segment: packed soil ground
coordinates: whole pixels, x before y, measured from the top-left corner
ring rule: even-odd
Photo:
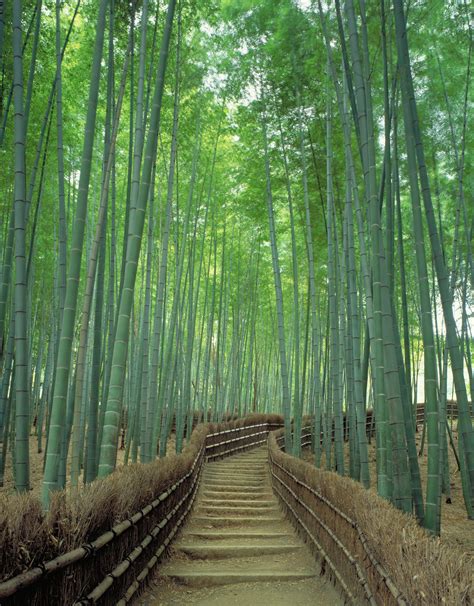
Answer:
[[[474,520],[468,520],[462,493],[460,473],[457,466],[456,459],[450,446],[448,446],[451,484],[451,503],[447,503],[445,495],[442,495],[441,505],[442,509],[441,520],[441,539],[444,543],[457,547],[474,560]],[[422,480],[424,499],[426,495],[427,461],[427,448],[425,443],[424,451],[419,457],[419,463]],[[369,446],[369,462],[371,482],[375,486],[376,468],[375,437]],[[304,450],[303,459],[313,463],[314,458],[309,448]],[[349,469],[349,450],[348,443],[345,443],[345,456],[346,470]],[[419,453],[421,439],[421,429],[416,435],[417,448]],[[456,425],[453,424],[454,443],[457,444],[457,434]],[[323,453],[320,468],[325,469],[325,457]]]

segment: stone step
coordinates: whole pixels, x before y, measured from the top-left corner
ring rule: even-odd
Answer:
[[[238,454],[232,457],[227,459],[227,460],[231,461],[246,460],[268,460],[268,455],[266,451],[267,450],[265,450],[260,453],[248,453]]]
[[[247,506],[209,505],[207,505],[200,503],[197,508],[198,512],[222,517],[226,517],[229,515],[235,516],[240,515],[258,515],[262,513],[277,513],[281,510],[275,505],[266,508],[263,511],[261,507]]]
[[[231,480],[224,478],[203,478],[203,484],[208,488],[217,486],[229,488],[234,487],[254,489],[262,489],[264,486],[264,480]]]
[[[236,460],[242,458],[257,458],[265,456],[265,457],[269,455],[267,455],[267,449],[266,444],[258,449],[253,450],[251,451],[241,452],[234,455],[230,458],[227,459],[230,460]]]
[[[261,509],[265,509],[271,507],[275,507],[277,504],[275,498],[271,498],[264,500],[253,499],[219,498],[221,497],[213,498],[206,498],[199,500],[199,505],[206,507],[216,505],[231,507],[236,507],[240,506],[247,507],[251,507]]]
[[[217,463],[228,463],[226,464],[234,463],[237,461],[248,461],[252,463],[259,463],[262,461],[268,461],[268,454],[263,453],[262,455],[258,454],[259,455],[252,455],[244,453],[245,454],[237,454],[230,457],[226,457],[219,459],[217,457],[208,461],[208,465],[214,465]]]
[[[263,477],[268,476],[268,469],[260,467],[257,469],[242,469],[242,467],[238,468],[228,469],[224,467],[212,469],[204,469],[203,475],[215,475],[219,474],[235,476],[244,476],[249,477],[258,476],[259,478]]]
[[[246,480],[250,480],[252,479],[262,481],[267,477],[267,473],[252,473],[238,472],[212,471],[205,471],[202,475],[203,478],[222,478],[227,479]]]
[[[226,478],[247,479],[253,478],[257,479],[261,479],[265,478],[268,474],[264,471],[254,472],[248,472],[244,470],[237,471],[227,470],[204,470],[203,477],[222,477]]]
[[[251,452],[236,454],[230,458],[224,459],[228,461],[249,460],[268,460],[268,454],[266,448],[260,452],[256,452],[250,453]]]
[[[213,530],[197,528],[187,527],[188,529],[182,536],[183,542],[188,536],[191,537],[205,539],[209,541],[218,541],[222,540],[229,541],[233,540],[237,541],[248,540],[263,540],[267,541],[274,540],[274,541],[281,540],[288,542],[295,540],[295,536],[286,532],[256,530],[243,530],[227,529],[223,528],[218,530]]]
[[[245,469],[252,470],[262,470],[268,468],[267,464],[263,462],[257,463],[259,462],[245,462],[228,464],[223,462],[221,463],[216,463],[208,464],[204,469],[231,469],[235,470],[237,469],[241,470],[244,465]]]
[[[233,461],[230,463],[223,461],[219,462],[209,463],[204,468],[240,468],[244,467],[252,470],[255,469],[269,469],[268,460],[254,461],[250,461],[242,460],[240,461]]]
[[[232,544],[213,541],[209,541],[202,543],[190,543],[180,542],[175,544],[175,548],[192,558],[207,559],[216,559],[242,557],[251,557],[287,553],[291,553],[302,549],[302,545],[283,543],[278,544],[258,540],[250,544]]]
[[[175,565],[163,566],[160,572],[162,577],[165,576],[190,586],[197,587],[214,586],[238,583],[267,582],[273,582],[294,581],[316,577],[316,573],[311,570],[292,571],[284,570],[263,570],[221,571],[217,570],[199,571],[187,566],[177,564]]]
[[[241,462],[229,464],[220,463],[216,463],[211,465],[207,465],[206,468],[220,468],[225,469],[223,468],[237,469],[260,470],[268,470],[269,468],[268,462],[264,461],[260,462],[251,462],[241,461]]]
[[[246,490],[226,488],[227,487],[214,487],[213,489],[204,487],[201,496],[204,499],[224,499],[259,500],[269,500],[274,498],[273,493],[266,491]]]
[[[257,459],[233,459],[228,462],[224,460],[211,463],[207,464],[210,466],[217,465],[235,466],[239,465],[260,466],[268,466],[268,458],[259,458]]]
[[[193,516],[193,522],[198,524],[216,528],[238,526],[266,526],[279,523],[285,519],[281,516],[234,516],[221,517],[205,515],[204,512],[196,512]]]

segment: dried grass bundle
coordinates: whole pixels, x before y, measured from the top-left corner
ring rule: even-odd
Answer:
[[[147,509],[150,514],[139,519],[136,525],[128,524],[127,529],[91,558],[68,563],[67,567],[44,580],[39,579],[31,586],[8,599],[8,603],[40,605],[54,603],[69,603],[81,595],[85,595],[101,581],[106,573],[119,564],[161,520],[165,518],[186,496],[193,482],[190,473],[194,462],[208,439],[208,434],[218,431],[226,431],[225,440],[231,435],[240,440],[242,435],[252,434],[256,423],[281,423],[281,416],[252,415],[247,418],[215,424],[202,424],[196,427],[189,442],[179,455],[174,454],[145,465],[135,464],[119,468],[111,475],[73,492],[60,491],[53,495],[49,512],[44,514],[38,499],[32,495],[0,496],[0,582],[13,579],[19,575],[59,556],[70,559],[72,551],[97,539],[141,511]],[[151,543],[130,569],[116,584],[104,603],[114,603],[136,578],[138,573],[158,548]],[[160,502],[152,512],[149,505],[183,478],[187,478],[166,501]],[[218,434],[214,439],[219,456],[224,456],[226,447]],[[177,517],[184,508],[185,503],[176,512]],[[165,536],[157,536],[158,546]],[[243,446],[248,447],[244,439]]]
[[[471,561],[460,550],[442,544],[440,540],[431,536],[418,525],[414,516],[404,514],[376,494],[374,490],[365,490],[360,483],[334,473],[321,470],[306,462],[283,453],[276,442],[282,431],[269,434],[269,447],[272,458],[282,467],[322,496],[323,500],[312,497],[309,491],[300,488],[298,496],[305,504],[313,508],[355,558],[367,565],[367,559],[360,540],[359,528],[367,540],[368,548],[409,604],[424,606],[431,606],[435,604],[466,605],[474,603],[474,578]],[[351,526],[323,502],[325,498],[355,523]],[[316,536],[322,534],[320,527],[308,516],[305,521]],[[373,593],[377,597],[377,587]]]

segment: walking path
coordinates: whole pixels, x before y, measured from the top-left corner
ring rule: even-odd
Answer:
[[[144,606],[241,606],[310,606],[336,606],[344,602],[329,581],[319,576],[319,568],[314,558],[283,515],[276,498],[271,491],[266,446],[213,463],[206,464],[196,505],[180,537],[174,545],[170,560],[159,567],[158,576],[146,594],[137,599],[136,604]]]

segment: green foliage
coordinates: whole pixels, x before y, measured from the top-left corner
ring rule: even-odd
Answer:
[[[112,165],[105,232],[104,301],[99,380],[99,422],[103,422],[110,381],[112,352],[130,340],[129,354],[122,352],[124,389],[116,410],[133,459],[150,411],[137,394],[150,393],[152,370],[156,371],[156,389],[167,388],[155,429],[165,435],[177,414],[182,428],[187,406],[216,419],[228,412],[281,410],[281,371],[269,225],[262,119],[265,115],[272,196],[289,373],[299,358],[304,414],[316,411],[313,390],[321,382],[318,404],[327,424],[333,407],[328,384],[332,363],[340,364],[339,390],[344,411],[350,413],[350,317],[344,229],[348,177],[345,133],[334,88],[344,89],[343,53],[334,3],[323,2],[323,16],[333,57],[335,78],[328,71],[327,49],[317,4],[292,0],[180,0],[177,5],[165,79],[156,154],[140,165],[140,181],[145,177],[144,165],[153,172],[153,213],[145,216],[134,281],[123,282],[122,267],[131,226],[130,195],[139,71],[140,24],[144,2],[112,1],[107,7],[104,58],[109,40],[109,23],[113,16],[113,60],[102,59],[95,128],[91,136],[91,179],[86,201],[79,187],[98,8],[96,0],[82,0],[66,49],[62,66],[63,129],[69,265],[79,252],[70,250],[78,201],[87,204],[84,242],[78,274],[77,309],[81,310],[107,160],[107,119],[116,102],[122,70],[133,41]],[[464,311],[464,323],[457,317],[465,371],[472,368],[472,249],[473,193],[470,115],[472,62],[471,16],[466,2],[430,2],[409,2],[408,37],[416,100],[434,206],[447,269],[452,270],[457,306]],[[25,151],[27,196],[30,207],[26,233],[27,256],[31,256],[27,309],[32,407],[31,421],[40,418],[39,434],[49,427],[59,336],[58,252],[59,230],[56,106],[52,93],[55,81],[55,2],[44,0]],[[399,77],[393,9],[385,0],[391,153],[398,159],[404,260],[400,256],[398,232],[393,236],[395,278],[390,296],[399,332],[408,336],[400,361],[410,375],[409,356],[421,347],[421,315],[415,245],[425,241],[431,302],[437,316],[438,392],[442,391],[444,331],[425,218],[415,239]],[[8,225],[14,198],[14,110],[7,105],[13,78],[10,2],[5,4],[5,32],[0,49],[0,128],[6,120],[0,147],[0,238],[4,333],[0,364],[5,364],[14,274],[8,278]],[[355,182],[349,194],[353,207],[356,192],[361,205],[361,234],[354,215],[354,297],[358,317],[357,354],[362,359],[377,254],[373,253],[367,165],[346,99]],[[375,179],[385,247],[392,237],[386,233],[387,191],[380,182],[384,164],[386,115],[380,3],[366,3],[368,55],[367,93],[373,113]],[[146,28],[145,87],[145,135],[149,133],[152,94],[168,4],[162,0],[149,0]],[[177,141],[162,327],[154,324],[167,201],[175,91],[179,91]],[[26,84],[33,51],[35,0],[22,2],[23,37],[30,28],[23,55],[23,75]],[[62,385],[66,393],[73,389],[82,316],[71,313],[71,367]],[[328,109],[332,116],[332,172],[334,223],[328,237],[327,132]],[[120,296],[125,283],[131,285],[130,326],[122,326],[119,340],[115,333]],[[317,306],[310,309],[310,268],[304,182],[306,178]],[[65,39],[77,2],[61,2],[61,42]],[[336,352],[329,352],[328,299],[332,291],[338,293],[332,319]],[[363,405],[372,400],[373,369],[366,360]],[[76,417],[76,433],[82,440],[89,425],[86,407]],[[0,438],[13,432],[3,425],[11,397],[0,402]],[[288,191],[293,199],[296,256],[293,260]],[[360,3],[354,2],[361,55],[363,48]],[[94,320],[88,324],[87,360],[92,359]],[[69,426],[54,447],[66,457]],[[368,250],[369,289],[364,281],[362,252]],[[349,47],[346,3],[341,2],[345,41]],[[83,401],[89,402],[90,374],[87,368]],[[60,419],[73,418],[72,411],[63,403]],[[177,65],[178,17],[183,36]],[[169,355],[168,377],[162,377],[166,351]],[[186,204],[191,195],[189,224],[186,229]],[[396,177],[392,162],[389,179],[394,189]],[[299,302],[295,310],[294,294],[296,273]],[[108,77],[113,81],[113,98],[108,98]],[[398,273],[405,260],[405,284]],[[147,266],[150,270],[148,300],[146,292]],[[398,141],[394,150],[395,117]],[[292,392],[299,381],[291,376]],[[330,265],[333,284],[327,284]],[[31,197],[28,191],[36,170]],[[349,71],[354,70],[349,49]],[[149,326],[144,320],[148,303]]]

